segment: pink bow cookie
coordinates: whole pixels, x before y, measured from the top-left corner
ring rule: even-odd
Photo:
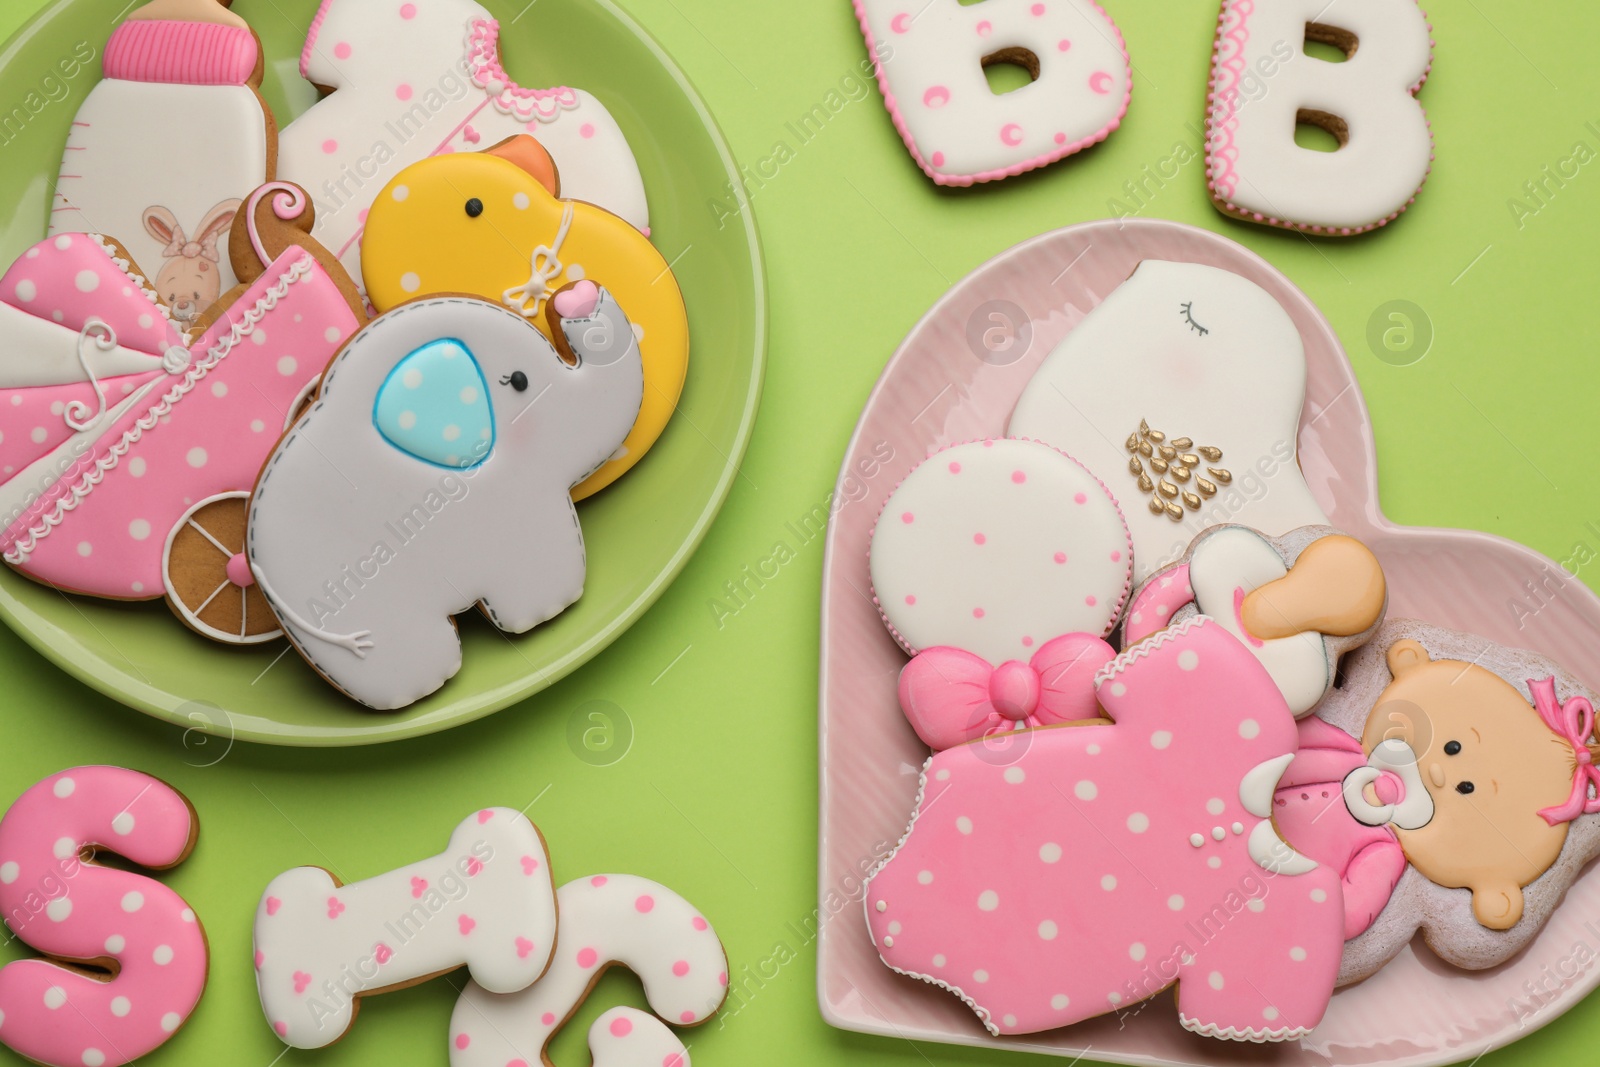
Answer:
[[[902,670],[898,687],[901,707],[920,739],[936,752],[1002,732],[1094,718],[1100,714],[1093,686],[1096,673],[1116,655],[1102,639],[1086,633],[1070,633],[1043,644],[1027,663],[1013,659],[996,667],[978,656],[954,647],[936,647],[922,650]]]

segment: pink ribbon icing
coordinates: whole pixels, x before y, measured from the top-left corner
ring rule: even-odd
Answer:
[[[936,752],[1002,732],[1094,718],[1100,714],[1093,683],[1096,673],[1116,655],[1102,639],[1086,633],[1071,633],[1042,644],[1028,663],[1012,660],[995,667],[977,655],[952,647],[932,647],[917,654],[900,673],[899,697],[903,711],[920,738]]]
[[[1600,813],[1600,795],[1590,796],[1591,786],[1600,791],[1600,768],[1596,768],[1587,742],[1594,732],[1595,714],[1591,701],[1584,696],[1574,696],[1562,703],[1557,700],[1554,678],[1528,682],[1536,711],[1549,728],[1572,746],[1577,761],[1571,795],[1564,804],[1542,809],[1539,813],[1551,826],[1570,821],[1581,815]]]

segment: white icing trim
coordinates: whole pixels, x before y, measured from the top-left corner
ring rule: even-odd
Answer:
[[[1296,876],[1308,873],[1318,866],[1315,861],[1297,852],[1279,835],[1270,819],[1263,819],[1251,830],[1247,843],[1247,850],[1250,857],[1258,866],[1269,873],[1277,875]]]
[[[1251,814],[1264,819],[1271,817],[1273,796],[1283,773],[1294,758],[1294,754],[1290,753],[1264,761],[1247,772],[1240,781],[1239,790],[1240,801]]]
[[[919,775],[918,787],[909,823],[892,851],[869,872],[866,878],[866,892],[863,898],[863,912],[869,934],[876,950],[877,945],[871,929],[872,881],[895,857],[908,840],[922,811],[922,804],[926,789],[928,769],[935,757],[930,756],[924,763]],[[991,1035],[1000,1036],[999,1028],[991,1022],[991,1013],[961,988],[925,974],[900,969],[891,964],[879,954],[880,962],[894,973],[919,980],[942,989],[958,997],[974,1012]]]
[[[91,233],[86,235],[94,242],[113,264],[129,278],[152,303],[164,319],[175,326],[180,332],[187,336],[187,326],[172,319],[171,309],[165,304],[144,275],[135,270],[131,258],[118,255],[109,239],[100,234]]]
[[[206,351],[206,358],[191,365],[181,380],[127,429],[120,440],[109,448],[81,477],[72,489],[58,497],[50,509],[41,516],[3,557],[9,564],[18,565],[26,562],[36,546],[79,505],[142,437],[145,431],[151,430],[204,378],[211,368],[225,359],[242,339],[254,332],[255,327],[287,293],[290,286],[311,276],[316,260],[307,252],[233,325],[227,336]]]
[[[1181,1026],[1190,1031],[1203,1036],[1227,1040],[1256,1043],[1276,1042],[1301,1038],[1309,1035],[1315,1029],[1310,1027],[1254,1028],[1220,1027],[1213,1023],[1202,1023],[1179,1012]]]
[[[505,290],[502,295],[502,302],[528,319],[538,317],[551,294],[551,283],[563,275],[566,269],[559,256],[575,217],[575,206],[570,202],[565,205],[558,230],[551,245],[539,244],[530,255],[531,273],[529,280],[519,286]],[[532,307],[527,306],[531,299]]]
[[[370,630],[340,634],[322,629],[308,622],[292,610],[271,586],[259,565],[251,561],[251,572],[272,606],[274,613],[294,626],[296,630],[327,644],[346,649],[359,659],[365,659],[367,650],[375,647],[374,642],[366,639],[372,635]]]
[[[498,52],[499,24],[495,19],[474,16],[467,21],[464,65],[473,85],[489,94],[490,101],[496,110],[523,123],[535,121],[548,123],[556,119],[563,110],[575,110],[581,102],[575,90],[569,87],[557,87],[547,90],[531,90],[516,86],[505,72]]]
[[[78,363],[85,377],[92,387],[96,398],[96,406],[92,415],[89,405],[82,400],[74,399],[66,404],[62,417],[67,427],[77,433],[85,432],[105,415],[107,408],[106,396],[101,382],[91,369],[85,344],[90,341],[102,352],[109,352],[118,347],[117,335],[112,327],[97,317],[91,316],[79,334],[76,349]]]
[[[1139,659],[1154,652],[1197,626],[1216,621],[1207,616],[1197,614],[1154,634],[1119,655],[1096,673],[1093,684],[1097,690],[1106,682],[1129,667]]]

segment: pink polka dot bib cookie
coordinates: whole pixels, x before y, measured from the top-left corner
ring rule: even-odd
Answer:
[[[958,445],[937,452],[911,472],[888,498],[870,542],[870,569],[875,598],[888,627],[908,653],[943,645],[969,652],[995,665],[1030,657],[1051,639],[1076,632],[1102,637],[1111,632],[1128,592],[1132,563],[1129,534],[1120,509],[1103,485],[1078,462],[1048,446],[1025,440],[998,439]]]
[[[855,9],[873,59],[884,98],[895,125],[921,169],[939,185],[962,186],[1004,178],[1055,162],[1102,140],[1118,127],[1130,101],[1131,69],[1119,30],[1104,9],[1092,0],[990,0],[978,5],[952,0],[855,0]],[[995,93],[984,70],[995,64],[1015,65],[1027,73],[1032,82],[1011,92]]]
[[[580,878],[558,890],[558,948],[544,977],[524,991],[501,996],[474,982],[467,983],[451,1020],[450,1059],[451,1067],[503,1067],[507,1064],[550,1062],[545,1049],[609,967],[622,965],[639,977],[654,1016],[626,1008],[609,1011],[589,1033],[597,1067],[688,1067],[688,1053],[662,1019],[676,1026],[695,1026],[708,1021],[726,999],[729,965],[718,936],[697,908],[671,889],[639,876],[610,874]]]
[[[912,823],[894,854],[870,877],[864,904],[873,944],[888,967],[947,989],[963,999],[995,1035],[1041,1032],[1134,1005],[1175,984],[1179,1023],[1200,1035],[1255,1042],[1289,1040],[1309,1034],[1324,1014],[1338,974],[1344,927],[1339,875],[1286,846],[1272,825],[1273,791],[1297,748],[1296,723],[1268,674],[1240,643],[1213,620],[1200,616],[1121,654],[1095,677],[1098,699],[1112,723],[1039,729],[1012,760],[998,762],[977,743],[936,753],[925,766]]]
[[[457,826],[444,853],[347,886],[321,867],[297,867],[271,880],[258,905],[254,929],[254,965],[262,1007],[272,1029],[285,1044],[300,1049],[322,1048],[340,1039],[354,1022],[360,997],[404,987],[465,966],[475,982],[497,993],[516,993],[544,974],[556,941],[556,901],[547,851],[539,831],[520,812],[490,807],[468,816]]]
[[[168,1041],[188,1020],[206,988],[209,948],[196,914],[176,892],[148,876],[94,863],[95,854],[106,851],[153,871],[182,864],[197,843],[198,820],[185,798],[165,783],[136,771],[107,766],[85,766],[61,772],[27,789],[0,821],[0,908],[12,933],[46,958],[15,961],[0,969],[0,1043],[29,1060],[52,1067],[115,1067],[150,1053]]]

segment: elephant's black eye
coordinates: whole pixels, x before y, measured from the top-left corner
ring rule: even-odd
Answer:
[[[474,197],[466,201],[465,207],[466,213],[469,217],[476,218],[480,216],[484,210],[483,202],[479,199]]]
[[[1446,743],[1444,747],[1444,752],[1448,755],[1453,756],[1459,754],[1462,747],[1459,741],[1451,740]]]
[[[514,389],[519,392],[525,391],[528,387],[528,380],[526,374],[521,371],[517,371],[500,379],[500,384],[505,385],[509,385]]]
[[[1471,794],[1475,789],[1474,783],[1470,781],[1461,781],[1456,787],[1456,791],[1463,795]]]

